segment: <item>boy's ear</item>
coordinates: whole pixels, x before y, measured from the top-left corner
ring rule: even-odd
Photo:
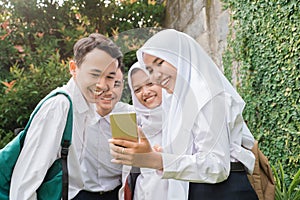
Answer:
[[[76,76],[76,72],[77,66],[74,60],[71,60],[69,63],[69,70],[71,75],[75,78]]]

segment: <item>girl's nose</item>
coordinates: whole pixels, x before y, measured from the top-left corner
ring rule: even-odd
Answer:
[[[142,91],[143,95],[148,95],[150,92],[149,86],[145,85],[142,87]]]
[[[162,77],[162,73],[156,70],[154,70],[150,77],[150,80],[154,83],[160,83],[161,77]]]

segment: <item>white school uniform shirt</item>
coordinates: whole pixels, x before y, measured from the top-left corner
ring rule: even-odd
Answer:
[[[146,53],[158,57],[172,65],[176,68],[177,72],[176,81],[173,94],[169,94],[163,89],[163,101],[162,105],[163,113],[163,134],[162,142],[164,150],[162,154],[163,168],[163,177],[170,179],[168,190],[168,199],[177,200],[181,200],[188,199],[189,181],[201,183],[216,183],[227,179],[230,171],[230,161],[239,161],[243,163],[250,173],[253,171],[255,158],[251,151],[241,147],[246,142],[249,149],[254,143],[254,139],[244,122],[242,115],[245,103],[226,78],[207,54],[198,43],[193,38],[186,34],[172,29],[167,29],[157,33],[149,39],[137,52],[137,58],[144,68],[143,55]],[[178,183],[175,179],[183,181]]]
[[[69,105],[68,99],[61,94],[46,101],[35,116],[27,133],[23,148],[17,161],[12,176],[10,194],[10,200],[37,200],[36,191],[42,182],[48,169],[56,159],[60,157],[60,147],[62,135],[65,127]],[[83,140],[86,126],[94,117],[94,111],[95,109],[92,104],[87,103],[85,99],[82,95],[73,78],[71,78],[67,84],[62,87],[71,97],[73,105],[73,126],[72,143],[70,147],[68,158],[69,180],[69,198],[73,198],[77,193],[84,186],[80,169],[80,162],[83,157]]]
[[[161,173],[154,169],[144,168],[140,168],[140,175],[137,177],[136,184],[134,192],[134,196],[133,200],[145,200],[164,199],[168,199],[167,197],[168,185],[169,180],[167,179],[163,179]],[[124,165],[123,167],[122,176],[122,183],[123,183],[122,187],[119,192],[119,200],[124,199],[124,190],[126,178],[127,178],[130,172],[132,166],[128,166]],[[151,136],[147,135],[147,138],[152,146],[156,144],[159,145],[161,144],[161,137],[162,139],[161,131],[160,131],[153,134]]]
[[[134,192],[134,196],[133,200],[145,200],[164,199],[168,200],[167,196],[168,186],[169,179],[163,179],[161,173],[154,169],[144,168],[140,168],[140,174],[137,178]],[[124,165],[123,168],[122,179],[123,185],[119,192],[119,200],[124,199],[124,186],[126,179],[130,173],[131,167],[132,166],[128,166]],[[161,131],[154,133],[150,136],[148,135],[147,137],[151,145],[152,146],[156,144],[159,145],[161,144]]]
[[[114,189],[121,184],[122,165],[112,163],[111,161],[113,158],[110,153],[108,139],[112,138],[110,124],[109,114],[103,117],[96,113],[95,121],[91,125],[87,127],[86,132],[86,137],[84,141],[84,146],[83,159],[81,163],[81,167],[83,178],[84,185],[83,189],[89,191],[95,192],[104,191],[109,191]],[[118,102],[115,106],[111,113],[132,112],[134,111],[132,106],[126,103]]]
[[[168,181],[170,180],[166,179],[162,179],[161,175],[157,170],[153,169],[146,168],[142,168],[140,169],[141,173],[136,180],[136,184],[134,194],[134,200],[146,200],[163,199],[167,199]],[[153,145],[158,144],[156,145],[161,145],[161,137],[162,139],[161,131],[159,131],[159,132],[150,136],[148,133],[147,137],[152,147]]]
[[[140,168],[140,174],[137,178],[134,192],[134,196],[133,200],[143,200],[164,199],[168,199],[167,195],[169,179],[163,179],[161,173],[154,169],[144,168]],[[149,124],[143,126],[142,117],[138,114],[139,118],[138,121],[151,146],[157,145],[161,146],[162,136],[162,131],[157,128],[159,127],[154,127],[148,126]],[[123,185],[119,192],[119,199],[124,199],[124,188],[126,180],[130,172],[131,166],[124,165],[123,168],[122,179]],[[156,114],[161,113],[158,107]],[[157,115],[155,118],[157,119]]]
[[[231,102],[233,101],[232,96],[222,93],[213,98],[212,100],[201,109],[195,121],[192,131],[192,155],[183,155],[179,156],[166,153],[162,153],[164,164],[163,178],[172,178],[201,183],[217,183],[227,179],[230,171],[228,163],[241,161],[246,168],[252,169],[252,152],[242,147],[241,148],[243,134],[240,132],[250,133],[246,125],[235,104]],[[225,108],[231,111],[220,112],[222,109],[225,100]],[[252,135],[248,134],[250,140],[255,141]],[[221,105],[220,109],[216,109],[215,105]],[[219,120],[218,119],[225,119],[228,121]],[[217,115],[213,113],[215,112],[219,113]],[[214,125],[211,125],[212,120]],[[206,119],[212,119],[210,121]],[[219,118],[214,118],[216,116]]]
[[[162,142],[162,111],[160,106],[153,109],[149,109],[140,103],[136,97],[132,85],[131,74],[133,69],[137,68],[143,71],[148,74],[147,70],[140,67],[139,63],[135,63],[130,69],[128,73],[128,82],[131,93],[133,105],[138,117],[138,123],[141,127],[145,135],[149,141],[152,146],[157,145],[161,146]],[[167,179],[162,179],[160,174],[158,174],[156,170],[152,169],[144,168],[140,168],[140,172],[141,172],[136,181],[136,184],[134,192],[134,200],[144,200],[163,199],[167,199],[168,181]],[[131,167],[127,166],[124,166],[123,173],[123,186],[119,193],[120,199],[124,199],[124,184],[128,175],[129,175]]]

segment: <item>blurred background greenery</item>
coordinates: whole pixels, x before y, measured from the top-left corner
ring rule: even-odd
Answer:
[[[124,54],[125,72],[136,60],[135,51],[154,33],[158,30],[164,17],[164,5],[155,3],[155,1],[142,0],[138,1],[76,0],[69,1],[15,0],[2,0],[0,3],[0,21],[1,25],[0,32],[0,78],[1,82],[0,89],[0,148],[13,138],[12,131],[16,128],[25,126],[30,114],[39,101],[48,93],[53,89],[67,82],[70,77],[68,69],[68,63],[73,55],[73,45],[79,38],[87,36],[91,33],[96,32],[101,33],[114,40],[121,48]],[[126,88],[123,94],[122,100],[126,102],[130,102],[130,92],[128,92],[127,84],[125,84]]]

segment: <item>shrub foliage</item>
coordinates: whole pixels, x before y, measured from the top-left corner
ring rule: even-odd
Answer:
[[[164,17],[164,5],[155,3],[155,1],[147,0],[127,0],[123,1],[115,0],[108,1],[102,0],[45,1],[37,0],[4,0],[0,2],[0,57],[1,61],[0,70],[0,148],[8,142],[13,136],[13,129],[25,126],[30,114],[39,101],[48,93],[53,89],[66,83],[70,77],[68,70],[68,63],[73,55],[73,45],[79,38],[84,37],[94,32],[99,32],[119,42],[124,52],[125,72],[135,60],[135,52],[144,39],[148,39],[143,37],[135,38],[132,33],[126,31],[132,29],[147,27],[159,27]],[[130,98],[127,92],[124,96],[124,100],[128,102]]]

